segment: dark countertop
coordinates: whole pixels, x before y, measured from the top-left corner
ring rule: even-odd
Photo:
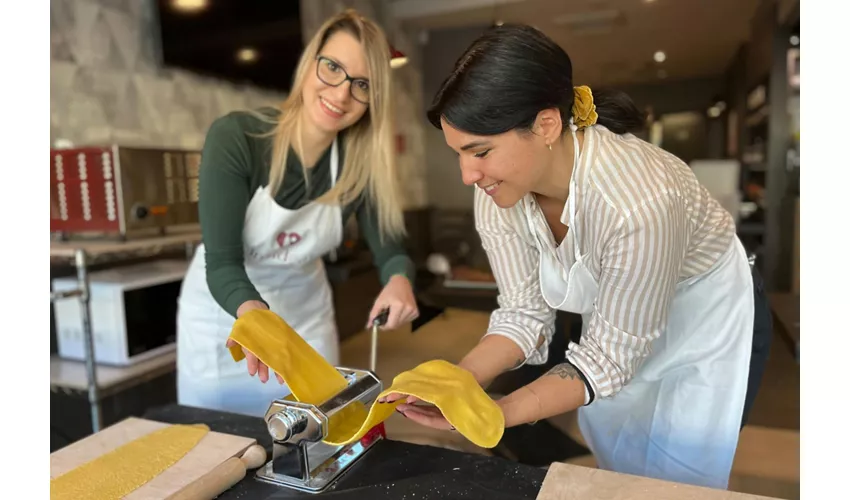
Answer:
[[[437,278],[420,293],[421,297],[434,306],[445,308],[451,307],[481,311],[486,312],[491,312],[498,307],[498,291],[491,289],[461,288],[455,288],[443,286],[443,278]]]
[[[304,494],[255,480],[253,470],[241,481],[217,498],[222,500],[245,499],[272,499],[316,497],[344,500],[364,499],[420,500],[461,498],[467,500],[535,499],[548,470],[520,464],[505,459],[464,453],[440,448],[385,440],[376,444],[364,457],[342,476],[331,490],[318,495]],[[271,441],[262,419],[233,414],[175,405],[169,405],[147,411],[144,418],[171,423],[205,423],[214,431],[253,438],[266,447],[267,454],[271,458]]]

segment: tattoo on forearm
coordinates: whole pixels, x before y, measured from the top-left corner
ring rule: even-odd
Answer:
[[[546,375],[554,375],[558,376],[563,379],[581,379],[579,374],[575,367],[568,363],[563,363],[555,366],[546,373]]]

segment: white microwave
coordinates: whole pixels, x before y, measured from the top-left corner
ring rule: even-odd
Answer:
[[[90,273],[90,317],[93,339],[95,363],[119,366],[128,366],[176,350],[177,304],[181,286],[189,264],[186,260],[165,259],[109,269]],[[54,301],[53,305],[59,357],[83,361],[85,357],[80,298],[74,297]],[[78,287],[75,277],[53,279],[52,286],[54,291],[72,290]]]

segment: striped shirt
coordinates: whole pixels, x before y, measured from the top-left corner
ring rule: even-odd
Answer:
[[[631,135],[617,135],[599,125],[585,129],[584,143],[575,172],[574,190],[579,250],[599,289],[579,345],[571,342],[565,357],[583,374],[596,398],[612,397],[626,385],[651,351],[651,342],[664,334],[668,313],[678,282],[708,271],[729,247],[736,233],[733,217],[700,185],[688,165],[669,153]],[[555,251],[561,269],[556,271],[564,277],[575,261],[572,227],[559,247],[531,193],[511,208],[501,209],[481,189],[475,188],[475,223],[499,287],[498,308],[492,314],[486,335],[502,335],[514,341],[523,350],[528,364],[546,363],[548,345],[554,332],[555,311],[544,301],[540,286],[540,251]],[[569,226],[569,200],[560,221]],[[546,342],[538,346],[541,335]]]

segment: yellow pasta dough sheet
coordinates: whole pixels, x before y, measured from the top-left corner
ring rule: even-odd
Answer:
[[[82,465],[58,477],[51,480],[51,500],[118,500],[144,485],[180,460],[202,440],[210,430],[206,425],[171,425],[133,440]]]
[[[245,357],[240,346],[247,348],[272,370],[282,377],[296,399],[301,402],[319,405],[347,387],[347,380],[279,316],[272,311],[259,309],[247,312],[234,323],[230,338],[238,344],[230,348],[231,355],[237,363]],[[392,385],[380,394],[379,399],[391,393],[407,394],[438,407],[446,418],[459,432],[476,445],[492,449],[500,440],[504,431],[504,416],[500,408],[485,392],[470,373],[446,361],[433,359],[395,377]],[[404,400],[391,403],[375,403],[368,409],[360,402],[353,403],[331,418],[325,442],[332,445],[347,444],[358,440],[376,425],[387,419]]]

